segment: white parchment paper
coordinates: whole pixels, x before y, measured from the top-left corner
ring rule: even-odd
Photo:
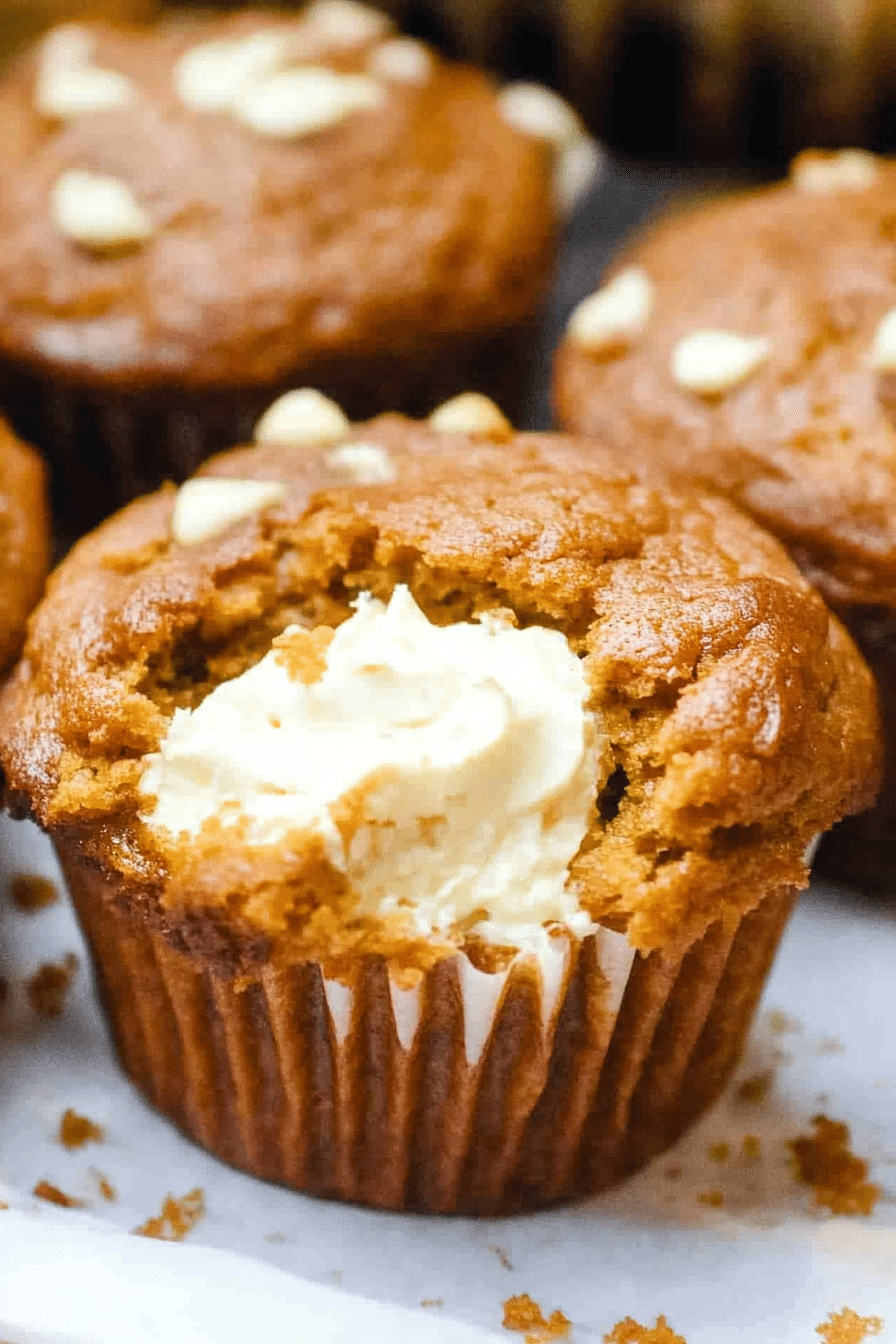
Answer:
[[[470,1339],[454,1321],[500,1332],[504,1299],[526,1291],[549,1313],[559,1306],[572,1321],[574,1341],[598,1340],[626,1315],[650,1325],[661,1312],[689,1344],[817,1342],[815,1327],[844,1306],[886,1321],[880,1339],[896,1342],[896,907],[819,888],[806,896],[789,928],[738,1081],[766,1072],[773,1080],[763,1105],[739,1097],[737,1085],[677,1148],[620,1189],[583,1205],[519,1219],[484,1222],[396,1216],[314,1201],[239,1175],[198,1150],[144,1104],[116,1067],[94,996],[80,938],[65,903],[28,916],[0,900],[0,972],[12,982],[0,1034],[0,1198],[12,1206],[0,1215],[0,1335],[16,1344],[217,1340]],[[867,1158],[883,1194],[871,1218],[836,1218],[813,1209],[813,1192],[794,1180],[786,1145],[820,1112],[851,1126],[853,1151]],[[159,1210],[166,1194],[181,1196],[201,1185],[208,1213],[182,1246],[167,1246],[124,1235]],[[63,1017],[53,1022],[31,1012],[23,982],[40,964],[74,950],[83,962]],[[55,874],[51,853],[32,827],[3,821],[0,838],[9,870]],[[106,1127],[106,1141],[68,1154],[55,1139],[61,1114],[70,1106]],[[86,1201],[86,1212],[59,1211],[29,1194],[41,1178]],[[400,1305],[414,1314],[383,1313],[358,1298]],[[116,1203],[100,1197],[99,1173],[116,1187]],[[203,1247],[248,1257],[206,1256]],[[121,1321],[140,1321],[128,1334]]]

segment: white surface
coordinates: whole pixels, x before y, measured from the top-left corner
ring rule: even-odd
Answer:
[[[649,1324],[662,1312],[690,1344],[813,1344],[815,1326],[844,1305],[887,1322],[881,1341],[896,1341],[896,1039],[892,969],[896,963],[896,909],[819,890],[805,899],[788,932],[740,1078],[772,1068],[777,1079],[767,1105],[757,1108],[729,1094],[674,1152],[613,1193],[575,1208],[498,1222],[401,1217],[317,1202],[243,1178],[202,1153],[146,1107],[116,1070],[84,970],[59,1022],[36,1018],[28,1007],[20,980],[45,960],[79,948],[80,941],[64,904],[30,917],[0,906],[0,969],[14,981],[0,1042],[0,1195],[37,1217],[42,1236],[0,1211],[0,1321],[15,1344],[55,1338],[26,1332],[7,1314],[21,1264],[37,1271],[45,1329],[67,1281],[85,1300],[87,1275],[118,1269],[118,1284],[135,1283],[165,1341],[222,1340],[243,1311],[269,1306],[282,1332],[268,1338],[313,1340],[379,1338],[371,1309],[335,1295],[327,1328],[302,1315],[320,1307],[303,1284],[295,1284],[295,1306],[286,1308],[291,1290],[253,1265],[191,1259],[191,1249],[125,1239],[106,1255],[80,1240],[86,1219],[105,1219],[127,1231],[159,1211],[164,1195],[204,1187],[208,1214],[189,1238],[190,1244],[233,1250],[321,1285],[416,1308],[416,1321],[450,1341],[449,1317],[499,1331],[504,1298],[528,1291],[548,1313],[558,1306],[573,1320],[575,1342],[596,1341],[626,1314]],[[851,1125],[853,1150],[869,1159],[884,1195],[870,1219],[833,1218],[811,1211],[812,1193],[791,1178],[785,1141],[810,1130],[810,1118],[819,1111]],[[69,1105],[108,1127],[106,1142],[68,1154],[53,1139],[62,1113]],[[31,828],[3,823],[11,870],[39,871]],[[89,1213],[63,1213],[27,1195],[42,1177],[89,1202]],[[707,1149],[722,1140],[737,1148],[748,1133],[761,1139],[762,1161],[713,1161]],[[153,1334],[109,1334],[101,1319],[78,1343],[152,1339]],[[115,1184],[120,1200],[106,1205],[98,1195],[97,1169]],[[726,1208],[706,1208],[697,1197],[710,1189],[724,1192]],[[76,1242],[56,1242],[60,1226],[78,1230]],[[383,1327],[399,1342],[403,1325],[387,1316]],[[159,1280],[163,1260],[180,1271],[180,1285],[168,1272]],[[420,1308],[421,1299],[443,1299],[443,1307]],[[784,1010],[791,1023],[774,1022],[771,1009]],[[122,1253],[137,1266],[136,1278],[125,1270]],[[56,1344],[80,1338],[56,1333]]]

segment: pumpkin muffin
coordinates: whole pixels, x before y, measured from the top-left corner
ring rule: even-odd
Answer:
[[[683,483],[721,489],[784,542],[796,561],[845,622],[877,675],[881,690],[887,752],[885,785],[876,809],[839,827],[821,848],[820,871],[851,884],[892,892],[896,875],[896,429],[896,274],[892,265],[896,164],[863,152],[805,153],[795,161],[788,181],[670,218],[629,251],[603,289],[576,310],[556,360],[555,397],[560,419],[568,428],[626,445]]]
[[[53,838],[88,939],[123,1065],[150,1101],[198,1141],[237,1167],[312,1193],[398,1209],[491,1214],[535,1207],[604,1189],[667,1145],[718,1095],[736,1060],[815,835],[874,796],[879,752],[874,682],[846,633],[776,542],[722,499],[669,490],[632,470],[629,455],[563,436],[517,435],[487,399],[462,396],[421,424],[393,414],[353,427],[334,404],[308,390],[290,394],[261,419],[256,444],[213,459],[186,484],[137,500],[78,544],[58,569],[32,622],[25,655],[0,700],[0,750],[11,809],[38,821]]]
[[[0,591],[0,673],[5,673],[21,649],[27,617],[40,598],[50,559],[50,524],[44,467],[38,455],[14,435],[4,420],[0,419],[0,570],[4,576]]]
[[[525,394],[533,326],[550,278],[562,205],[585,181],[582,156],[595,153],[572,111],[556,96],[526,87],[502,94],[478,71],[443,61],[424,44],[396,36],[386,15],[363,6],[320,0],[295,17],[258,10],[215,19],[170,19],[152,28],[88,24],[55,28],[16,65],[0,91],[4,169],[0,186],[0,393],[16,426],[48,453],[55,470],[57,508],[64,519],[96,521],[108,509],[170,477],[183,480],[210,453],[249,435],[255,419],[278,392],[307,381],[328,390],[356,417],[394,407],[423,414],[469,386],[519,402]]]

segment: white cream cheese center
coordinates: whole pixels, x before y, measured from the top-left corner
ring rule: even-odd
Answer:
[[[143,782],[148,823],[187,839],[212,818],[247,821],[251,842],[268,843],[300,827],[323,835],[331,862],[347,875],[358,898],[358,913],[380,916],[404,910],[414,932],[450,935],[462,922],[490,940],[522,945],[543,939],[543,925],[556,922],[584,934],[591,926],[567,874],[589,826],[597,791],[610,769],[609,750],[586,707],[589,693],[581,664],[560,632],[538,627],[520,630],[490,615],[475,623],[436,627],[427,620],[406,588],[398,586],[388,606],[364,594],[322,655],[318,679],[307,685],[289,670],[289,645],[309,638],[295,629],[254,668],[215,689],[195,711],[177,710],[159,753],[147,759]],[[346,844],[334,818],[349,807],[356,822]]]

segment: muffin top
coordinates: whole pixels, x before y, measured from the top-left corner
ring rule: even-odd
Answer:
[[[551,174],[587,142],[572,112],[548,94],[501,94],[473,69],[443,62],[424,44],[396,36],[386,15],[347,0],[319,0],[296,18],[258,10],[210,20],[173,19],[145,29],[89,24],[54,29],[18,63],[0,91],[0,132],[5,154],[0,190],[0,350],[6,356],[101,384],[141,377],[199,385],[276,383],[315,354],[402,350],[424,333],[435,343],[458,329],[494,331],[530,316],[541,295],[553,254],[557,218]]]
[[[211,955],[246,956],[259,942],[334,964],[363,948],[418,968],[462,944],[518,945],[512,926],[524,921],[572,923],[568,910],[626,932],[638,949],[685,947],[716,919],[738,916],[767,894],[805,881],[804,848],[841,815],[871,802],[880,758],[874,686],[851,641],[777,543],[721,498],[675,492],[634,471],[626,454],[565,436],[515,435],[488,402],[461,398],[422,424],[392,415],[350,428],[333,405],[306,391],[281,404],[259,424],[259,443],[212,459],[191,482],[137,500],[77,545],[57,570],[31,623],[26,652],[0,700],[0,748],[10,805],[112,875],[114,891]],[[407,869],[457,915],[422,931],[400,888]],[[371,904],[367,880],[375,869],[391,895]]]
[[[607,286],[575,312],[556,366],[556,402],[565,425],[635,449],[684,480],[721,488],[785,541],[801,568],[835,604],[896,606],[896,270],[894,266],[896,163],[854,151],[835,154],[807,153],[796,159],[788,182],[695,209],[661,224],[628,254]]]
[[[40,597],[50,560],[50,524],[46,490],[46,474],[41,459],[33,450],[15,437],[5,422],[0,418],[0,571],[4,575],[0,590],[0,671],[5,672],[21,648],[27,618]]]

